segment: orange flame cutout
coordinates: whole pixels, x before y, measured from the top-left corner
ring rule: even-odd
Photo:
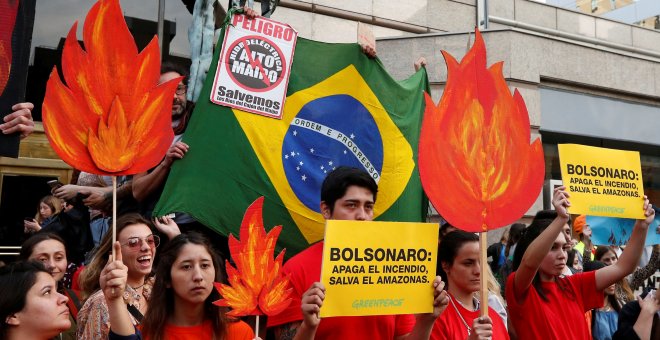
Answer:
[[[17,14],[19,4],[19,0],[0,0],[0,13],[3,13],[3,22],[0,26],[0,95],[2,95],[9,79],[12,61],[12,47],[11,42]]]
[[[543,184],[544,174],[544,158],[541,142],[538,138],[530,144],[530,129],[528,113],[522,97],[516,89],[512,96],[502,74],[503,63],[499,62],[487,69],[485,44],[478,29],[474,45],[459,64],[450,54],[442,51],[448,70],[448,78],[441,101],[436,108],[430,96],[426,93],[426,108],[419,144],[419,172],[425,192],[439,213],[451,224],[466,231],[481,232],[505,226],[519,219],[536,200]]]
[[[175,79],[159,85],[160,65],[158,42],[156,36],[139,55],[136,45],[123,17],[118,0],[101,0],[90,9],[84,24],[83,36],[85,51],[81,47],[76,38],[77,21],[67,35],[62,55],[62,71],[66,86],[62,81],[54,68],[48,81],[42,112],[45,131],[53,148],[62,159],[70,165],[80,170],[97,174],[118,176],[145,172],[160,162],[170,145],[173,138],[171,123],[172,98],[180,79]]]
[[[289,279],[280,273],[283,262],[284,250],[273,260],[275,246],[282,227],[277,225],[267,235],[263,226],[262,211],[264,198],[260,197],[249,206],[243,219],[240,230],[240,242],[232,234],[229,238],[229,248],[237,268],[232,267],[228,261],[226,263],[229,285],[215,283],[215,287],[224,298],[215,302],[217,306],[228,306],[233,309],[226,314],[232,316],[257,315],[275,315],[287,308],[291,301],[289,297],[292,290],[289,286]]]

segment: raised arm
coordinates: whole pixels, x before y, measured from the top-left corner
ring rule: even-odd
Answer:
[[[584,245],[583,251],[581,255],[582,255],[582,265],[584,269],[588,263],[592,262],[592,256],[593,244],[590,237],[583,233],[583,237],[582,241]]]
[[[647,231],[649,226],[653,221],[655,216],[655,212],[646,196],[644,196],[643,208],[646,219],[636,221],[633,231],[624,251],[618,261],[614,264],[597,270],[595,274],[596,284],[596,288],[600,291],[620,280],[632,272],[636,267],[644,247]]]
[[[527,291],[531,285],[534,278],[544,258],[550,250],[558,236],[562,231],[562,227],[566,224],[569,218],[568,208],[570,207],[570,203],[568,199],[570,195],[564,191],[566,187],[562,186],[555,189],[552,203],[558,215],[549,226],[529,245],[524,254],[520,265],[516,272],[514,279],[515,294],[517,299],[521,298],[523,293]]]
[[[132,191],[134,198],[139,202],[143,201],[163,184],[167,178],[171,166],[175,160],[183,158],[189,149],[188,145],[182,142],[177,142],[169,148],[163,161],[149,173],[136,174],[133,178]]]
[[[303,294],[300,300],[303,319],[283,324],[273,328],[273,333],[276,340],[309,339],[314,339],[320,321],[319,312],[325,298],[325,288],[321,282],[315,282]]]
[[[653,326],[653,320],[654,316],[660,309],[660,300],[658,300],[658,294],[652,290],[647,295],[644,299],[637,297],[640,307],[640,313],[633,327],[633,329],[637,336],[642,340],[651,340],[651,333]]]
[[[107,303],[110,323],[112,332],[118,335],[125,336],[131,335],[135,333],[135,329],[130,319],[126,305],[123,300],[123,294],[125,290],[127,282],[128,268],[123,264],[122,259],[121,247],[118,241],[113,245],[115,256],[115,261],[109,260],[108,263],[102,271],[99,280],[100,285]]]
[[[153,220],[155,227],[162,233],[170,240],[182,233],[181,232],[180,229],[176,223],[173,219],[167,216],[161,217],[154,217]]]
[[[629,280],[630,287],[633,291],[642,286],[644,280],[654,275],[660,268],[660,244],[653,246],[653,251],[651,256],[648,262],[645,267],[636,269],[631,276]]]
[[[325,288],[321,282],[315,282],[304,294],[301,300],[301,307],[303,316],[303,320],[297,329],[293,340],[313,340],[321,320],[319,315],[325,296]]]

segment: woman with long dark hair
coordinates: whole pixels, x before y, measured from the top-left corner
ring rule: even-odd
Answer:
[[[634,294],[633,292],[642,286],[645,280],[654,275],[660,268],[660,245],[655,245],[653,248],[653,252],[646,266],[637,269],[630,275],[616,283],[615,287],[616,291],[616,297],[621,305],[622,305],[635,300]],[[595,259],[602,262],[606,265],[611,265],[617,262],[619,258],[615,249],[610,246],[598,246],[595,252]]]
[[[57,292],[55,280],[49,271],[41,263],[34,261],[20,261],[0,268],[0,325],[0,339],[13,340],[23,340],[27,339],[40,340],[52,339],[62,332],[66,331],[71,325],[69,318],[69,310],[66,304],[68,300],[65,296]]]
[[[36,261],[41,263],[50,273],[57,285],[57,291],[65,295],[70,296],[74,294],[70,289],[70,283],[65,285],[64,280],[68,267],[67,254],[64,240],[54,233],[42,232],[33,235],[22,244],[18,259],[25,261]],[[60,340],[76,339],[76,325],[74,315],[70,309],[70,315],[71,327],[59,336]]]
[[[223,309],[212,304],[221,297],[214,288],[213,282],[224,282],[222,263],[206,238],[199,233],[192,232],[177,235],[166,245],[159,256],[159,262],[156,272],[156,279],[150,304],[159,306],[148,310],[143,321],[141,331],[137,330],[130,321],[127,311],[122,305],[121,297],[126,286],[126,266],[119,260],[108,263],[101,275],[100,283],[103,288],[110,312],[111,326],[110,339],[138,339],[143,338],[153,340],[194,338],[209,339],[251,340],[255,337],[252,329],[242,321],[228,320]],[[115,250],[121,260],[121,250],[115,245]]]
[[[442,240],[438,249],[438,265],[437,272],[447,284],[446,288],[449,294],[449,305],[436,321],[430,339],[472,339],[491,338],[496,340],[503,339],[509,339],[505,322],[492,307],[488,307],[488,317],[479,318],[479,302],[473,294],[480,290],[480,280],[487,279],[486,268],[482,268],[480,261],[479,237],[472,233],[457,230],[447,234]]]
[[[522,339],[560,338],[565,339],[590,339],[589,328],[583,314],[589,310],[602,307],[603,301],[603,290],[623,278],[634,270],[641,254],[648,229],[654,218],[655,213],[645,196],[643,206],[645,220],[637,220],[626,250],[616,264],[592,272],[576,274],[568,277],[561,275],[566,265],[566,237],[561,233],[569,218],[568,208],[570,207],[569,195],[563,186],[554,190],[553,203],[555,211],[539,212],[520,240],[514,256],[514,272],[507,280],[506,298],[510,316],[518,336]]]

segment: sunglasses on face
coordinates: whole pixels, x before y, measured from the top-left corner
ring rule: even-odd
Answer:
[[[160,244],[160,240],[159,236],[151,234],[145,237],[133,237],[129,238],[126,242],[122,243],[121,242],[121,246],[127,246],[131,249],[136,249],[140,248],[142,241],[146,242],[149,247],[156,247]]]

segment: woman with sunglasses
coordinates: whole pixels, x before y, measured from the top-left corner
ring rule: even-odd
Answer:
[[[123,300],[130,315],[131,322],[137,326],[147,310],[153,284],[153,280],[149,278],[152,271],[152,266],[160,240],[158,236],[153,234],[153,227],[152,223],[138,214],[127,214],[117,219],[117,240],[121,246],[123,256],[122,261],[128,269],[127,287],[123,295]],[[99,280],[102,271],[111,255],[112,245],[112,233],[106,233],[99,247],[90,264],[83,271],[80,278],[83,295],[88,297],[78,315],[78,327],[77,334],[79,340],[92,339],[107,339],[110,326],[110,321],[105,297],[100,289]]]

